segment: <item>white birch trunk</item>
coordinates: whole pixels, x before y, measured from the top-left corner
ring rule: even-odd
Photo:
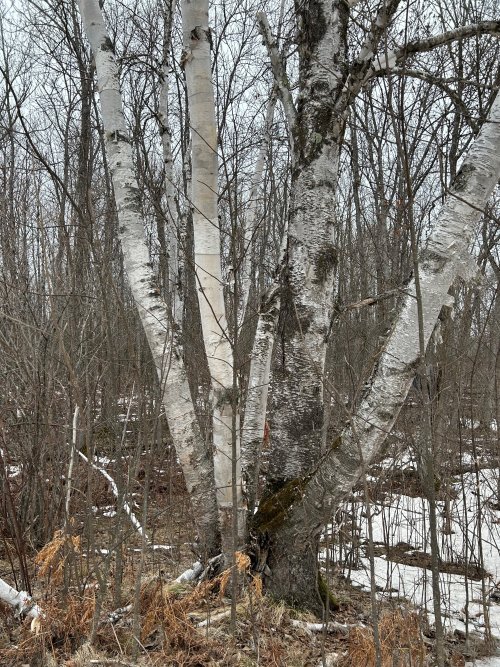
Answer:
[[[252,351],[242,436],[241,451],[242,470],[247,508],[251,516],[256,505],[260,466],[269,388],[272,353],[274,346],[277,323],[281,304],[279,284],[274,283],[262,298],[259,318]]]
[[[286,263],[286,240],[288,228],[285,224],[284,236],[281,243],[280,258],[277,274],[273,283],[262,297],[259,312],[259,318],[253,344],[245,408],[245,416],[242,432],[241,453],[243,486],[245,493],[245,499],[249,516],[253,514],[257,502],[260,467],[271,375],[271,365],[281,304],[281,273]]]
[[[273,371],[271,430],[278,444],[270,462],[269,477],[273,487],[304,474],[321,454],[324,411],[321,383],[333,300],[334,276],[337,262],[335,205],[340,147],[342,140],[346,94],[342,86],[346,76],[346,62],[338,55],[343,53],[346,37],[348,13],[345,5],[321,1],[300,6],[298,21],[305,34],[299,34],[300,74],[301,95],[294,131],[295,152],[287,252],[287,269],[282,280],[281,313],[283,332]],[[332,99],[337,99],[336,107],[332,110]]]
[[[241,304],[239,320],[241,326],[245,318],[251,285],[251,264],[252,254],[251,250],[254,244],[259,220],[258,216],[259,210],[259,193],[263,180],[265,161],[266,156],[271,140],[272,127],[274,119],[274,114],[276,103],[276,95],[275,90],[273,90],[267,106],[264,130],[252,180],[248,208],[248,215],[246,216],[244,230],[244,246],[243,250],[245,254],[242,268],[241,291]]]
[[[5,582],[4,580],[0,579],[0,600],[13,608],[18,616],[23,615],[32,619],[32,630],[37,630],[36,621],[40,619],[43,616],[41,608],[35,603],[33,601],[32,597],[25,591],[18,591]]]
[[[169,85],[171,66],[171,37],[174,6],[173,0],[166,0],[164,8],[164,16],[163,59],[161,67],[158,117],[162,146],[164,167],[165,190],[167,209],[167,220],[166,239],[168,250],[168,270],[170,301],[175,322],[180,325],[182,321],[182,302],[179,287],[179,226],[177,220],[176,192],[174,182],[173,158],[172,149],[172,133],[169,120]]]
[[[228,551],[227,545],[231,544],[232,486],[232,407],[231,396],[233,380],[233,362],[225,311],[220,250],[221,245],[218,215],[218,179],[217,138],[214,95],[211,73],[211,36],[208,21],[208,0],[184,0],[182,4],[184,51],[182,60],[185,69],[191,129],[192,153],[192,181],[191,202],[193,214],[196,274],[199,288],[199,300],[203,334],[212,381],[214,414],[213,421],[214,465],[217,500],[221,519],[224,550]],[[238,508],[241,508],[241,480],[239,442],[237,449],[237,476]]]
[[[76,457],[77,449],[77,431],[79,412],[80,410],[77,404],[74,411],[72,429],[72,441],[70,455],[70,459],[68,467],[66,497],[65,509],[64,528],[68,527],[70,516],[70,507],[73,477],[74,462]]]
[[[297,504],[291,523],[307,522],[315,531],[321,526],[335,506],[357,481],[365,465],[376,455],[392,428],[411,386],[419,359],[418,313],[414,285],[412,285],[381,356],[369,389],[350,423],[318,464],[307,483],[301,503]],[[487,120],[455,179],[439,215],[435,229],[420,257],[419,270],[421,288],[425,346],[427,346],[435,328],[441,309],[452,301],[448,291],[458,276],[468,277],[473,263],[468,248],[478,221],[500,177],[500,95],[496,96]]]
[[[119,224],[119,234],[126,272],[163,390],[162,398],[170,430],[191,499],[194,517],[199,534],[204,555],[218,553],[219,546],[212,460],[203,441],[195,413],[184,366],[181,347],[176,338],[176,329],[172,326],[167,308],[157,289],[144,236],[144,229],[140,211],[140,197],[137,182],[132,169],[132,150],[122,109],[118,72],[112,45],[106,31],[98,0],[78,0],[85,29],[95,58],[105,137],[105,145],[112,176]]]

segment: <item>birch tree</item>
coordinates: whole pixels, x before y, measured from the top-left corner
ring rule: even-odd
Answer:
[[[385,72],[407,54],[433,49],[476,30],[498,33],[498,23],[486,23],[387,51],[383,44],[400,2],[385,2],[371,20],[358,55],[349,63],[347,56],[349,8],[341,3],[310,2],[297,6],[300,66],[297,117],[294,133],[295,151],[286,269],[283,274],[280,313],[282,333],[273,371],[271,425],[276,444],[269,468],[266,493],[252,527],[265,540],[271,574],[268,584],[273,593],[294,603],[318,607],[317,558],[319,535],[329,513],[352,487],[389,432],[411,384],[419,354],[417,314],[414,296],[408,296],[372,379],[370,389],[345,432],[332,443],[324,441],[324,406],[322,381],[333,298],[333,286],[340,249],[335,245],[335,206],[338,184],[338,166],[348,109],[369,78],[379,71],[380,63],[386,63]],[[452,282],[459,271],[473,227],[492,192],[499,175],[498,150],[497,102],[472,153],[459,172],[440,217],[440,224],[422,256],[422,294],[427,345]]]
[[[213,474],[213,461],[203,440],[194,410],[182,356],[182,349],[171,317],[157,287],[144,237],[137,183],[134,175],[131,147],[123,114],[117,65],[113,55],[113,46],[107,32],[97,0],[83,0],[79,4],[86,32],[94,54],[105,134],[105,144],[109,162],[117,208],[121,246],[128,279],[156,366],[159,379],[163,387],[162,396],[172,435],[191,499],[204,555],[213,555],[219,551],[219,535]]]
[[[203,335],[212,382],[214,466],[218,508],[221,516],[223,540],[229,551],[231,530],[232,502],[232,413],[233,357],[225,309],[221,263],[221,243],[218,219],[218,161],[214,95],[211,71],[211,34],[208,22],[208,0],[183,1],[182,9],[184,48],[182,59],[186,76],[192,144],[191,201],[194,229],[195,261]],[[239,444],[237,450],[237,467],[240,467]],[[238,472],[238,497],[241,491]]]
[[[295,7],[299,63],[297,93],[293,94],[268,23],[261,14],[259,20],[276,85],[291,131],[292,195],[284,255],[275,284],[264,295],[248,386],[258,401],[245,415],[247,432],[242,457],[249,484],[249,505],[260,506],[249,527],[249,546],[261,568],[267,572],[266,585],[275,596],[319,610],[317,559],[320,533],[336,505],[353,486],[390,431],[410,387],[419,358],[418,317],[411,285],[355,415],[332,444],[325,420],[325,369],[341,253],[338,209],[341,159],[346,145],[348,116],[357,99],[377,77],[406,77],[409,59],[479,34],[499,34],[498,22],[487,21],[423,39],[410,39],[407,25],[406,42],[399,43],[402,0],[386,0],[370,16],[352,3],[310,0]],[[95,57],[108,156],[118,212],[121,244],[128,279],[157,368],[170,429],[187,482],[205,555],[213,555],[219,549],[218,504],[222,526],[223,550],[230,551],[230,514],[241,507],[241,495],[234,508],[229,479],[240,458],[232,452],[234,359],[225,311],[218,203],[218,149],[211,64],[211,35],[206,1],[183,2],[183,64],[187,85],[192,148],[192,184],[190,198],[195,230],[195,260],[204,340],[212,379],[214,460],[201,436],[188,387],[179,331],[157,290],[143,239],[143,226],[131,151],[122,109],[117,68],[97,0],[80,0],[82,15]],[[499,175],[498,101],[494,103],[475,146],[456,176],[420,262],[425,339],[427,345],[450,288],[466,258],[473,229],[492,192]],[[274,345],[269,411],[274,448],[266,471],[266,493],[258,498],[260,430],[266,406]]]

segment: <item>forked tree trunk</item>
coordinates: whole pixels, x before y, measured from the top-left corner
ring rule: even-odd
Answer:
[[[414,286],[410,286],[371,381],[370,387],[349,425],[308,472],[282,485],[278,491],[262,502],[254,521],[253,530],[271,541],[269,563],[272,573],[267,586],[274,596],[296,603],[311,606],[311,583],[314,579],[310,571],[299,572],[297,562],[317,568],[316,558],[309,558],[310,551],[317,554],[319,533],[338,505],[358,480],[365,466],[378,452],[393,426],[411,386],[419,360],[418,312]],[[420,282],[422,294],[423,327],[425,348],[429,343],[442,307],[450,302],[449,289],[458,276],[466,277],[472,261],[468,249],[475,227],[500,176],[500,95],[497,95],[487,120],[452,185],[437,220],[437,225],[420,257]],[[286,573],[294,573],[293,591],[289,591]]]
[[[188,97],[192,148],[192,179],[191,204],[193,213],[195,261],[203,335],[212,382],[213,408],[213,433],[215,478],[224,552],[231,552],[232,516],[232,417],[233,353],[226,319],[221,264],[221,243],[218,216],[218,180],[217,135],[213,84],[211,76],[211,34],[208,22],[208,0],[184,0],[182,4],[183,37],[184,49],[182,60],[185,72]],[[241,508],[241,482],[239,440],[236,455],[238,508]]]
[[[220,548],[212,458],[202,438],[193,405],[184,365],[182,348],[170,314],[159,293],[145,240],[140,198],[137,182],[133,172],[132,149],[123,113],[117,67],[112,43],[106,31],[98,0],[78,0],[86,33],[94,53],[105,136],[105,146],[111,171],[119,225],[119,236],[128,280],[150,348],[162,388],[162,398],[170,430],[191,499],[194,517],[200,539],[203,556],[216,555]]]

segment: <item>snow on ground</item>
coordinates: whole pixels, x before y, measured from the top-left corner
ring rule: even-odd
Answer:
[[[465,474],[460,481],[452,483],[449,503],[450,533],[440,533],[440,555],[443,561],[460,565],[469,564],[471,572],[474,566],[482,564],[487,573],[483,582],[466,579],[462,574],[440,573],[443,618],[447,629],[465,631],[467,621],[470,631],[484,632],[483,586],[487,594],[486,608],[493,636],[500,638],[500,603],[490,599],[489,594],[496,588],[500,599],[500,513],[491,506],[497,501],[498,469],[486,469],[475,472]],[[399,554],[405,553],[403,560],[414,561],[416,555],[430,552],[428,502],[423,498],[392,494],[371,507],[373,535],[374,543],[399,547]],[[410,564],[393,562],[384,555],[375,557],[375,578],[379,596],[404,597],[420,608],[428,612],[429,622],[433,623],[433,601],[430,570]],[[338,526],[335,526],[333,536],[335,564],[341,556],[345,564],[342,571],[349,575],[354,585],[370,590],[369,560],[364,553],[355,565],[356,569],[349,568],[349,544],[338,550]],[[361,543],[366,542],[368,532],[366,510],[362,496],[358,494],[354,517]],[[478,667],[500,667],[500,657],[489,661],[475,662]],[[440,524],[444,526],[444,502],[438,502],[438,516]],[[352,514],[352,503],[344,508]]]

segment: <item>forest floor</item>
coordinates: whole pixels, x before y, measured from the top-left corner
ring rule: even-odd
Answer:
[[[31,632],[29,621],[14,618],[9,608],[0,608],[0,666],[101,667],[150,666],[194,667],[231,665],[272,667],[375,666],[371,581],[375,582],[383,667],[435,665],[431,580],[429,566],[428,512],[411,451],[396,432],[391,445],[391,454],[371,468],[368,481],[374,549],[372,570],[368,550],[368,516],[364,486],[354,490],[325,533],[321,553],[323,571],[341,607],[329,616],[327,625],[308,613],[274,602],[262,593],[261,579],[253,577],[243,554],[238,559],[240,594],[236,608],[235,622],[232,626],[229,572],[196,588],[174,580],[196,560],[191,549],[193,531],[182,476],[174,462],[165,465],[166,453],[148,460],[135,456],[133,470],[123,467],[130,480],[127,502],[142,524],[147,526],[149,549],[126,513],[120,512],[107,479],[81,461],[75,479],[88,480],[78,491],[92,502],[75,511],[69,537],[59,533],[43,548],[29,552],[27,566],[32,575],[33,594],[45,613],[38,632]],[[500,515],[498,503],[498,469],[495,446],[496,432],[476,436],[474,451],[447,458],[450,475],[439,490],[441,603],[446,632],[446,649],[450,666],[500,667],[500,657],[494,657],[496,641],[500,639]],[[5,536],[0,546],[0,577],[20,588],[20,570],[13,537]],[[115,461],[103,457],[96,463],[114,477],[120,474]],[[148,486],[148,506],[139,505]],[[14,482],[18,471],[13,466],[9,472]],[[109,616],[118,607],[123,612]]]

